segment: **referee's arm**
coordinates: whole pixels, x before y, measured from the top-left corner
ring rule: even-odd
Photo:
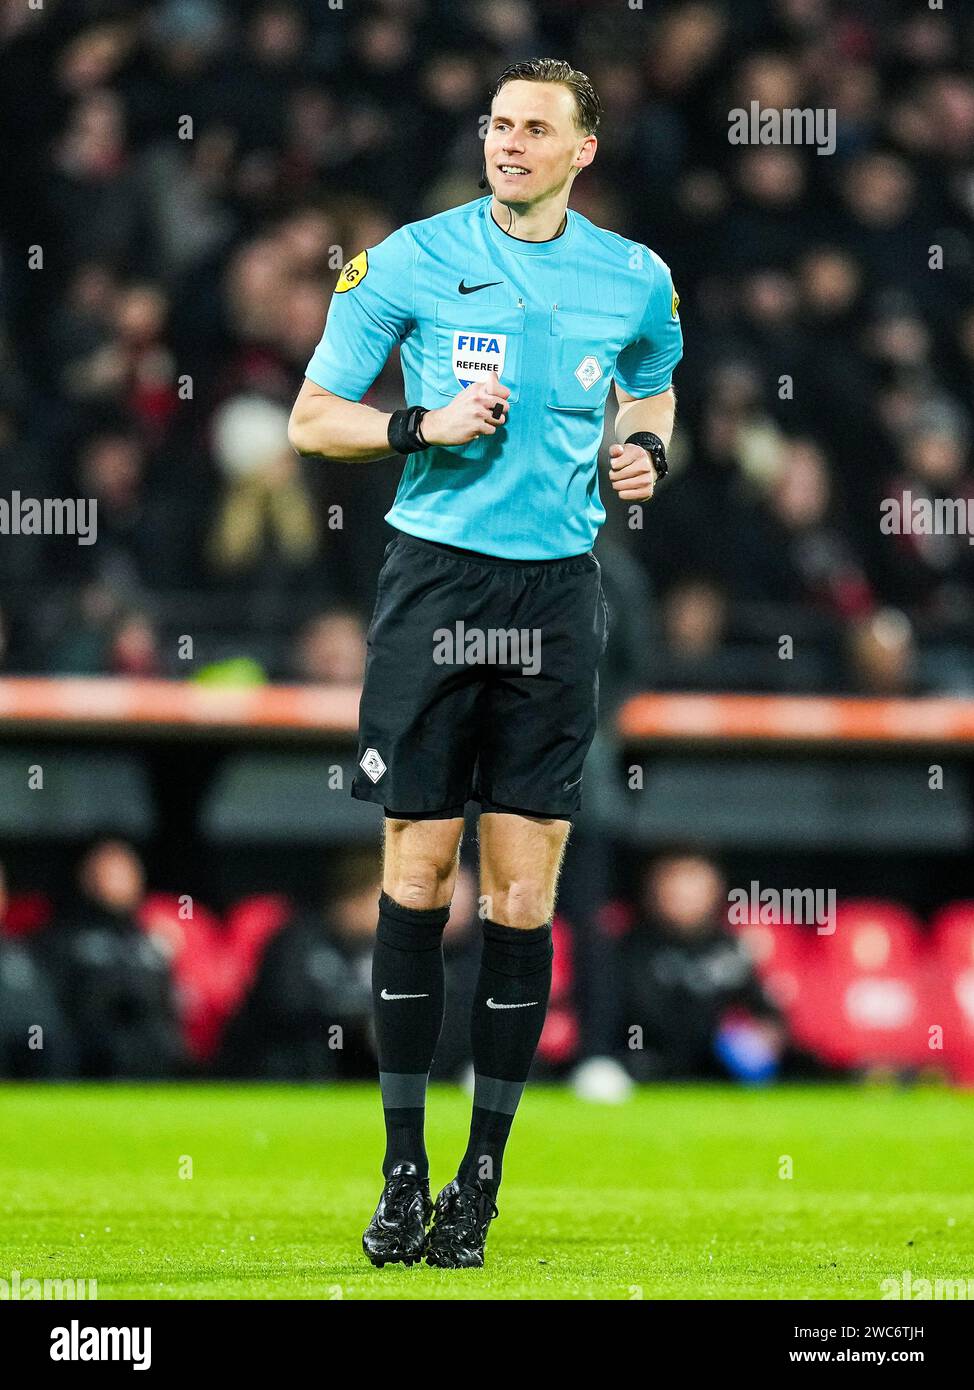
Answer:
[[[366,462],[388,457],[392,452],[388,440],[388,431],[391,414],[340,396],[305,378],[292,410],[288,428],[288,440],[294,450],[302,456],[322,456],[352,462]]]
[[[655,433],[669,449],[675,418],[675,393],[672,386],[660,394],[643,398],[632,397],[616,383],[615,390],[619,405],[615,425],[615,434],[618,442],[622,443],[633,433],[645,431]]]
[[[638,432],[650,432],[658,436],[668,449],[673,429],[675,414],[675,395],[672,385],[659,394],[642,398],[632,397],[616,383],[615,389],[619,405],[615,426],[616,442],[610,446],[610,483],[620,500],[626,502],[644,502],[652,498],[657,479],[655,468],[647,452],[637,444],[623,442],[631,435]]]
[[[364,462],[389,457],[393,452],[388,440],[388,431],[391,414],[338,395],[305,378],[291,413],[288,429],[288,440],[294,450],[302,456],[322,456],[348,462]],[[481,435],[493,435],[507,423],[509,388],[493,378],[489,381],[478,381],[465,388],[445,406],[426,411],[421,423],[421,434],[427,445],[444,448],[467,443]]]

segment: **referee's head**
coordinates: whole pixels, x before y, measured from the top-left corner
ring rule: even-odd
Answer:
[[[534,59],[511,64],[500,75],[491,94],[491,114],[484,147],[485,175],[496,201],[521,209],[567,192],[579,170],[592,162],[597,146],[596,131],[604,108],[588,77],[560,59]]]

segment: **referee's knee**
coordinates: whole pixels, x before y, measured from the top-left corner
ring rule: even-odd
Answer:
[[[387,818],[385,824],[385,841],[383,891],[403,907],[419,910],[449,906],[452,900],[458,866],[459,847],[463,823],[462,817],[450,822]]]
[[[457,865],[453,856],[441,861],[437,856],[424,855],[420,856],[410,856],[408,862],[393,866],[386,872],[383,888],[386,893],[402,906],[419,910],[449,905],[452,899]]]
[[[548,885],[536,879],[526,878],[512,880],[494,890],[489,896],[490,907],[489,916],[497,924],[529,931],[550,921],[553,913],[553,894]]]
[[[421,910],[448,905],[452,897],[447,891],[445,879],[435,873],[412,873],[392,879],[391,886],[384,886],[384,891],[403,907]]]

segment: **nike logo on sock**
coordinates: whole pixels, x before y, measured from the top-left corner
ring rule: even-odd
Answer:
[[[531,1001],[524,1003],[514,1003],[508,1004],[495,1002],[492,998],[488,998],[486,1002],[487,1007],[491,1009],[512,1009],[536,1006],[540,1001]]]
[[[390,1001],[410,999],[414,999],[430,997],[429,993],[415,994],[391,994],[383,987],[380,997],[384,1000]]]

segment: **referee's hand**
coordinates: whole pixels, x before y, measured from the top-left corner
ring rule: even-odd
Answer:
[[[610,482],[620,499],[635,502],[647,501],[652,497],[656,480],[656,473],[651,459],[645,449],[633,443],[613,443],[610,447]]]
[[[422,419],[422,434],[429,444],[445,447],[467,443],[481,435],[492,435],[506,423],[510,390],[495,378],[490,381],[476,382],[465,388],[446,406],[428,411]]]

